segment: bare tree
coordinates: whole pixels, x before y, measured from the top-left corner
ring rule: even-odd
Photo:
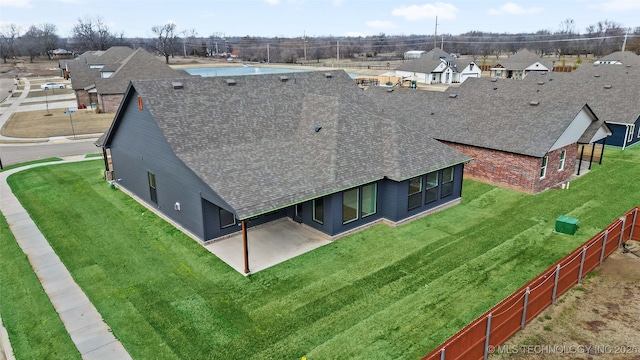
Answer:
[[[158,52],[165,57],[166,64],[169,64],[169,57],[173,55],[175,52],[176,47],[179,41],[179,35],[176,31],[176,23],[168,23],[161,26],[153,26],[152,30],[156,37],[153,47]]]
[[[99,16],[94,19],[87,17],[83,19],[78,19],[78,24],[76,24],[72,30],[73,37],[82,50],[107,50],[115,41],[116,36],[112,33],[107,25],[102,20]]]
[[[19,26],[15,24],[9,24],[2,27],[0,31],[0,54],[3,58],[3,62],[6,63],[9,57],[13,57],[17,55],[17,41],[20,35],[21,30]]]

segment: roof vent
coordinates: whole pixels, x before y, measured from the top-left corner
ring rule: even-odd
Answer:
[[[280,82],[287,82],[289,78],[288,77],[288,76],[281,75],[280,77],[279,75],[279,79],[282,81]]]
[[[449,98],[457,98],[458,94],[449,94]]]
[[[611,89],[612,87],[612,85],[604,85],[604,89]]]
[[[234,86],[236,85],[236,81],[233,79],[227,79],[225,80],[228,86]]]
[[[492,77],[491,82],[497,82],[497,78],[493,78]]]
[[[331,73],[326,73],[324,74],[326,78],[332,78],[333,76],[333,74]]]
[[[432,112],[431,111],[430,115],[434,115],[436,113]]]
[[[394,89],[392,88],[385,90],[390,93],[394,91]]]
[[[543,85],[544,83],[544,81],[538,81],[537,84],[539,85]]]
[[[628,67],[628,68],[632,66],[629,64],[627,64],[626,67]]]
[[[172,86],[174,90],[181,89],[185,88],[184,87],[182,82],[172,82]]]
[[[553,78],[550,78],[549,81],[553,81]]]
[[[320,125],[316,125],[314,128],[314,132],[316,132],[316,133],[320,131],[322,128],[322,126]]]
[[[598,78],[599,76],[600,78],[600,74],[595,74],[594,77]]]
[[[497,90],[499,88],[495,87],[494,86],[493,90]]]
[[[532,106],[538,106],[540,102],[538,101],[530,101],[529,105],[530,104]]]

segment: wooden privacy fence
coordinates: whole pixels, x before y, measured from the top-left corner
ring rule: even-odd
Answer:
[[[624,242],[631,239],[640,240],[640,208],[636,207],[612,223],[599,233],[553,265],[447,340],[441,345],[423,358],[423,360],[433,360],[486,359],[491,353],[534,318],[574,285],[579,284],[585,275],[599,265]]]

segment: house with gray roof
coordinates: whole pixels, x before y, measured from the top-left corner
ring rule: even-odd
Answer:
[[[625,65],[640,66],[640,56],[635,53],[631,51],[617,51],[605,56],[598,59],[593,62],[594,65]]]
[[[532,72],[549,72],[553,70],[553,64],[530,51],[525,49],[522,49],[509,57],[501,60],[494,66],[490,68],[490,73],[492,78],[522,79]]]
[[[556,73],[532,77],[524,82],[534,84],[544,81],[548,88],[555,87],[565,90],[555,90],[565,92],[562,96],[579,98],[588,103],[593,110],[597,113],[599,118],[604,121],[612,132],[611,136],[604,139],[599,143],[619,147],[623,149],[640,143],[640,85],[640,64],[633,65],[585,64],[580,67],[578,71],[562,74]]]
[[[454,57],[440,49],[436,48],[424,54],[418,58],[407,62],[399,66],[396,70],[396,75],[400,77],[412,79],[420,83],[431,84],[444,83],[442,84],[460,83],[464,82],[467,78],[477,78],[481,77],[481,70],[474,61],[466,63]]]
[[[428,130],[411,128],[400,122],[392,111],[380,111],[344,71],[330,71],[246,76],[172,79],[132,80],[110,128],[100,141],[100,145],[109,150],[112,164],[107,170],[118,186],[127,190],[171,219],[202,241],[212,240],[250,227],[284,218],[301,223],[331,236],[338,236],[378,222],[397,224],[461,202],[462,168],[471,158],[433,139]]]
[[[537,193],[569,181],[576,172],[578,166],[577,155],[578,145],[594,143],[606,137],[610,132],[606,125],[596,115],[587,103],[580,99],[563,96],[563,92],[536,84],[536,87],[525,87],[522,83],[499,79],[470,79],[459,87],[442,93],[399,89],[389,92],[378,89],[368,89],[381,108],[393,108],[396,116],[403,119],[406,125],[415,128],[427,128],[434,138],[473,158],[465,167],[465,177],[528,193]]]

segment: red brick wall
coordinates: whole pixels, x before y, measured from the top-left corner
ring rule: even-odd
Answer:
[[[577,145],[572,144],[548,153],[548,158],[546,176],[541,179],[540,174],[542,158],[533,157],[466,145],[444,142],[449,146],[475,159],[465,166],[464,177],[505,188],[530,193],[537,193],[564,182],[568,181],[575,170]],[[562,171],[558,170],[562,149],[566,150],[565,165]]]
[[[105,94],[100,96],[100,106],[103,112],[108,113],[115,113],[117,110],[125,94]]]
[[[85,90],[76,90],[75,92],[78,106],[84,105],[88,107],[89,105],[90,107],[89,95],[87,91]]]

